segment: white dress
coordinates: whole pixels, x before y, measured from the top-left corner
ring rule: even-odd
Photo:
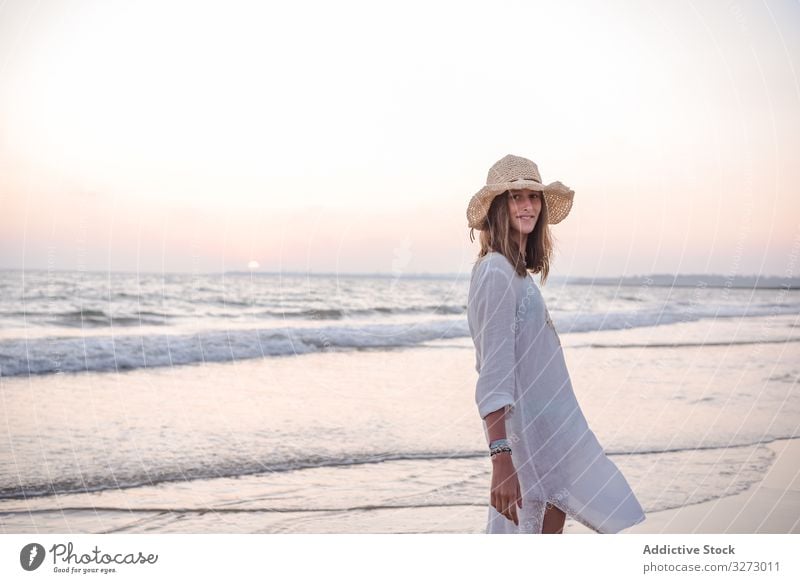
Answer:
[[[491,252],[479,260],[473,268],[468,299],[468,324],[475,345],[477,380],[475,398],[488,446],[487,414],[506,406],[506,430],[522,494],[522,508],[517,507],[519,527],[489,505],[486,534],[541,533],[546,503],[554,504],[569,516],[598,533],[616,533],[646,519],[643,510],[625,478],[609,458],[588,425],[575,396],[559,339],[540,291],[531,275],[519,276],[502,253]]]

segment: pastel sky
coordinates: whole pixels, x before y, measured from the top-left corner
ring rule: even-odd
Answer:
[[[478,248],[469,241],[465,212],[469,198],[484,184],[489,166],[508,152],[536,160],[545,182],[560,180],[577,192],[570,217],[552,228],[558,245],[551,274],[579,276],[655,273],[800,275],[800,4],[795,1],[430,2],[357,2],[41,1],[9,0],[0,5],[0,268],[197,272],[246,269],[254,261],[261,271],[361,272],[467,272]]]

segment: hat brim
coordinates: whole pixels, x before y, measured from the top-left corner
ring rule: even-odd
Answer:
[[[479,230],[483,230],[486,215],[493,199],[498,195],[508,190],[528,189],[544,193],[548,212],[548,224],[558,224],[568,215],[571,209],[574,197],[574,191],[560,182],[556,181],[547,185],[531,180],[517,180],[510,182],[496,183],[484,186],[470,200],[467,211],[468,227]]]

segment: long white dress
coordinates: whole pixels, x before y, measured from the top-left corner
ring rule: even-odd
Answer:
[[[579,522],[598,533],[615,533],[643,521],[646,515],[624,476],[608,457],[587,423],[575,396],[558,336],[541,293],[531,275],[519,276],[502,253],[491,252],[479,260],[473,268],[468,299],[468,324],[475,345],[477,380],[475,398],[488,446],[487,414],[506,407],[506,430],[522,494],[522,508],[517,507],[519,527],[489,505],[486,534],[541,533],[546,503],[554,505]]]

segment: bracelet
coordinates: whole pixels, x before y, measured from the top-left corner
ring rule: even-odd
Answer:
[[[490,447],[490,455],[493,459],[496,454],[503,453],[507,453],[511,454],[511,448],[509,442],[507,438],[502,438],[491,441],[489,445]]]
[[[490,449],[490,454],[493,459],[497,454],[506,452],[510,454],[512,453],[511,447],[505,444],[501,444],[494,447]]]
[[[510,445],[507,438],[501,438],[493,441],[489,444],[490,449],[491,449],[498,445]]]

